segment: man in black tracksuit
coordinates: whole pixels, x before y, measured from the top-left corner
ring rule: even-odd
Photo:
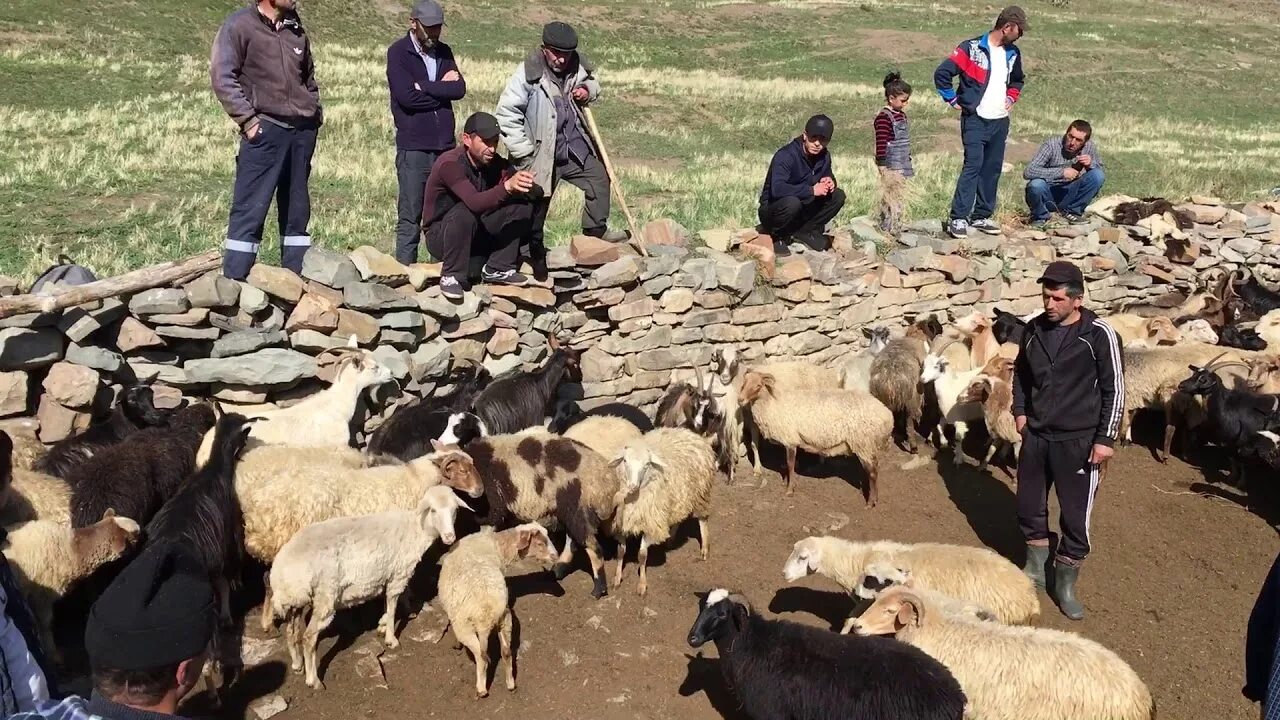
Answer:
[[[1075,586],[1081,564],[1089,552],[1089,527],[1101,464],[1110,458],[1124,408],[1122,358],[1116,332],[1093,312],[1082,307],[1084,278],[1080,270],[1068,261],[1054,261],[1040,277],[1044,312],[1029,322],[1021,343],[1015,371],[1013,410],[1023,441],[1018,463],[1017,490],[1018,523],[1027,543],[1027,561],[1024,571],[1042,590],[1046,584],[1045,570],[1049,553],[1047,493],[1055,485],[1061,511],[1059,523],[1061,535],[1055,558],[1055,597],[1063,613],[1073,619],[1083,619],[1085,610],[1075,596]]]

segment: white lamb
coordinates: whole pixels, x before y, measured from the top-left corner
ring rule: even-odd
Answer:
[[[784,577],[791,582],[816,572],[833,580],[847,591],[865,599],[874,598],[873,589],[864,587],[863,582],[869,567],[888,565],[910,573],[915,586],[927,588],[959,600],[976,604],[990,610],[998,621],[1007,624],[1031,624],[1039,617],[1040,605],[1033,582],[1015,565],[990,549],[934,543],[905,544],[888,541],[854,542],[828,536],[812,536],[796,542],[784,568]]]
[[[456,639],[472,653],[476,668],[476,694],[478,698],[487,697],[488,643],[494,629],[498,632],[502,658],[506,665],[506,687],[515,691],[514,657],[511,646],[513,621],[504,571],[517,560],[528,558],[546,564],[556,562],[557,554],[545,528],[537,523],[526,523],[501,532],[494,532],[488,528],[464,538],[443,558],[438,582],[439,596]]]
[[[712,488],[716,474],[716,458],[707,442],[698,434],[683,428],[657,428],[625,446],[613,463],[623,476],[618,494],[619,502],[610,529],[613,535],[621,540],[614,582],[615,588],[622,584],[626,538],[640,536],[640,544],[637,559],[639,566],[639,594],[644,595],[648,589],[646,572],[649,546],[666,542],[675,527],[691,517],[698,519],[702,560],[707,560],[709,549],[708,525]]]
[[[282,618],[286,622],[287,642],[294,671],[305,668],[306,685],[323,690],[316,668],[316,650],[319,634],[331,623],[337,610],[350,608],[385,594],[385,611],[378,624],[388,648],[399,646],[395,633],[397,605],[423,555],[437,539],[451,545],[455,538],[454,522],[458,508],[471,509],[446,486],[428,487],[415,511],[395,510],[369,515],[335,518],[303,528],[279,551],[270,572],[267,603],[271,609],[271,619]]]
[[[946,665],[963,688],[968,701],[966,716],[986,720],[1146,720],[1154,717],[1154,705],[1148,688],[1124,660],[1098,643],[1072,633],[1044,628],[1018,627],[949,617],[909,588],[893,588],[883,593],[852,625],[860,635],[893,635],[901,641],[919,648]]]
[[[957,369],[946,354],[947,348],[959,343],[951,339],[929,353],[924,360],[920,380],[922,384],[933,383],[941,419],[935,430],[935,443],[939,449],[948,445],[944,428],[948,425],[953,427],[955,435],[955,445],[953,449],[953,462],[957,465],[963,464],[967,457],[963,451],[963,443],[969,424],[983,419],[982,404],[970,402],[959,402],[959,396],[967,390],[970,384],[982,371],[982,366],[970,369]]]

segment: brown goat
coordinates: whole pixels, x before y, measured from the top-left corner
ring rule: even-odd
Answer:
[[[1021,435],[1017,430],[1016,421],[1012,414],[1012,384],[1015,361],[997,356],[989,362],[982,373],[976,377],[958,399],[959,402],[974,402],[982,404],[984,419],[991,437],[991,442],[980,467],[986,468],[991,459],[1000,448],[1007,445],[1013,449],[1015,463],[1020,452]]]

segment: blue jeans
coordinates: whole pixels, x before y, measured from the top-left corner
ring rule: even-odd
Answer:
[[[961,116],[961,131],[964,154],[963,168],[958,179],[950,211],[950,218],[976,221],[990,218],[994,212],[1009,127],[1009,117],[993,120],[984,119],[975,114],[966,114]]]
[[[1053,184],[1041,179],[1033,179],[1026,186],[1025,195],[1032,222],[1047,220],[1051,212],[1056,210],[1065,214],[1082,215],[1090,202],[1097,196],[1103,185],[1105,178],[1102,169],[1096,168],[1087,171],[1073,182]]]

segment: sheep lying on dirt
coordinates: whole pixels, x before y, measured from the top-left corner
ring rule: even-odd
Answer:
[[[1016,566],[998,554],[986,548],[931,543],[905,544],[888,541],[854,542],[827,536],[811,536],[796,542],[784,568],[784,577],[791,582],[815,572],[832,579],[846,591],[868,600],[879,590],[862,586],[869,567],[890,566],[909,573],[915,586],[931,589],[958,600],[975,604],[990,610],[998,621],[1008,624],[1032,624],[1039,617],[1040,605],[1033,582]]]
[[[936,610],[929,602],[907,588],[893,588],[884,592],[852,626],[859,635],[892,635],[940,660],[958,679],[968,699],[967,716],[989,720],[1146,720],[1154,717],[1155,708],[1147,687],[1127,663],[1102,645],[1075,634],[1045,628],[1017,627],[952,618]]]
[[[862,594],[877,598],[887,590],[894,587],[905,587],[925,600],[938,611],[949,617],[983,621],[998,621],[994,613],[981,605],[956,599],[941,593],[918,585],[910,572],[885,563],[870,563],[857,586]],[[844,624],[840,632],[847,635],[854,626],[857,616],[852,614]]]
[[[614,463],[624,477],[610,532],[620,539],[614,583],[616,589],[622,582],[627,537],[641,537],[637,560],[639,567],[639,594],[644,595],[648,589],[646,572],[649,546],[666,542],[674,528],[690,517],[697,518],[700,532],[701,560],[707,560],[709,550],[708,524],[712,489],[716,472],[716,458],[705,440],[691,431],[681,428],[659,428],[624,446]]]
[[[488,645],[495,628],[498,634],[502,659],[506,666],[506,688],[516,690],[512,641],[513,618],[504,571],[518,560],[529,559],[544,563],[555,563],[557,555],[545,528],[535,523],[526,523],[498,533],[487,529],[464,538],[443,558],[438,583],[440,600],[456,639],[472,653],[476,667],[476,694],[479,699],[487,696]]]
[[[377,626],[384,634],[384,643],[391,648],[397,647],[395,614],[401,597],[424,554],[438,538],[449,545],[455,540],[454,522],[458,508],[471,509],[446,486],[428,487],[415,510],[394,510],[368,515],[335,518],[303,528],[279,550],[271,570],[265,606],[270,607],[270,615],[264,614],[264,630],[268,629],[266,619],[284,619],[293,670],[304,668],[307,686],[323,690],[317,671],[316,650],[319,634],[333,621],[336,611],[385,595],[385,611]]]

